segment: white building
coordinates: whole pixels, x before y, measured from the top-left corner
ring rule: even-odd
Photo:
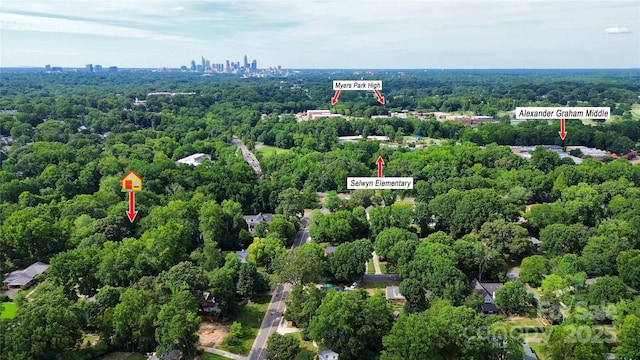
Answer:
[[[210,155],[205,154],[201,153],[197,153],[181,159],[180,159],[175,162],[178,164],[185,164],[195,166],[202,165],[205,159],[211,161],[211,159]]]
[[[331,350],[323,350],[319,352],[318,355],[319,360],[338,360],[339,356],[339,354]]]
[[[367,137],[367,140],[380,141],[390,141],[390,138],[387,136],[378,136],[372,135]]]
[[[330,110],[308,110],[307,113],[307,117],[309,120],[313,120],[322,118],[341,117],[343,116],[339,114],[332,114]]]

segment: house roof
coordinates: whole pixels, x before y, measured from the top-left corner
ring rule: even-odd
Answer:
[[[245,215],[243,216],[246,222],[251,225],[255,225],[259,223],[264,221],[267,222],[271,222],[273,218],[273,214],[269,213],[264,213],[260,212],[259,214],[253,215]]]
[[[10,286],[23,286],[28,284],[35,276],[44,272],[49,268],[49,265],[41,262],[37,262],[22,270],[18,270],[11,273],[3,280],[3,284]]]
[[[209,160],[211,160],[209,155],[202,153],[196,153],[191,155],[184,158],[182,158],[176,161],[176,163],[197,166],[202,164],[205,158]]]
[[[239,260],[244,263],[245,262],[247,262],[248,254],[248,250],[244,249],[241,251],[236,251],[235,253]]]
[[[471,287],[482,296],[484,297],[484,302],[482,306],[483,312],[495,312],[499,309],[495,303],[494,296],[497,291],[504,284],[500,283],[482,283],[474,279],[471,284]]]
[[[486,302],[481,305],[481,308],[484,313],[488,313],[492,314],[493,313],[497,313],[499,309],[497,305],[495,303],[491,302],[492,303],[486,303]]]
[[[389,300],[405,300],[405,297],[400,293],[399,288],[398,286],[389,286],[387,287],[386,288],[386,298]]]
[[[160,359],[155,352],[152,356],[149,360],[179,360],[181,356],[181,354],[179,350],[173,350],[163,355]]]
[[[133,174],[136,177],[141,180],[142,179],[135,171],[131,170],[125,174],[121,179],[122,181],[126,179],[129,175]]]
[[[325,250],[325,251],[327,254],[335,252],[337,247],[335,246],[327,246]]]
[[[533,245],[540,245],[541,243],[542,242],[538,239],[534,237],[530,237],[529,240]]]
[[[483,283],[479,282],[475,279],[474,279],[471,286],[477,291],[481,291],[488,294],[492,296],[498,289],[504,285],[503,283]]]
[[[321,350],[323,351],[319,351],[318,354],[320,360],[337,360],[339,356],[340,355],[332,350]]]

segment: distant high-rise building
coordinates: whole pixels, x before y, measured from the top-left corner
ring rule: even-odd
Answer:
[[[201,64],[203,69],[206,69],[206,61],[204,57],[202,55],[201,60]]]
[[[196,70],[198,72],[204,72],[204,67],[202,65],[198,64]]]
[[[93,65],[91,64],[87,64],[85,68],[87,72],[93,72]]]
[[[226,60],[225,69],[226,72],[231,72],[230,61],[228,60]]]
[[[45,70],[46,72],[50,72],[52,71],[51,69],[51,65],[47,64],[46,66],[45,64]]]
[[[183,65],[180,67],[181,72],[182,71],[186,71],[188,70],[187,66]]]
[[[195,60],[192,60],[191,65],[190,67],[191,71],[196,71],[196,65]]]
[[[244,56],[244,63],[243,65],[245,66],[243,66],[245,69],[248,68],[248,61],[246,53]]]
[[[103,66],[98,64],[94,66],[94,71],[97,72],[102,71],[103,68],[101,67]]]
[[[252,60],[251,66],[251,70],[252,72],[256,72],[257,70],[257,60],[253,59],[255,60]]]
[[[109,72],[116,72],[118,71],[118,67],[116,66],[110,66],[109,68]]]
[[[211,64],[210,60],[206,60],[205,63],[205,71],[211,71]]]

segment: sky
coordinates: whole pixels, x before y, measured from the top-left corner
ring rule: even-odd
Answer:
[[[156,68],[189,65],[193,58],[199,63],[202,56],[214,62],[241,61],[246,53],[249,61],[256,59],[260,68],[280,65],[284,68],[402,69],[455,68],[640,68],[640,1],[510,0],[495,1],[365,0],[292,0],[288,1],[242,0],[1,0],[0,5],[0,67],[41,66],[83,67],[88,63],[106,66]]]

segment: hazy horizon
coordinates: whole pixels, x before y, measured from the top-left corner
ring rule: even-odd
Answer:
[[[128,68],[177,68],[204,57],[215,63],[242,61],[245,53],[250,61],[256,58],[259,68],[282,66],[287,69],[630,69],[640,68],[640,2],[634,0],[612,1],[446,1],[422,1],[404,0],[396,2],[351,0],[347,1],[285,1],[171,0],[109,1],[81,0],[39,1],[5,0],[0,5],[0,67],[42,67],[46,64],[68,68],[80,68],[87,64]]]

